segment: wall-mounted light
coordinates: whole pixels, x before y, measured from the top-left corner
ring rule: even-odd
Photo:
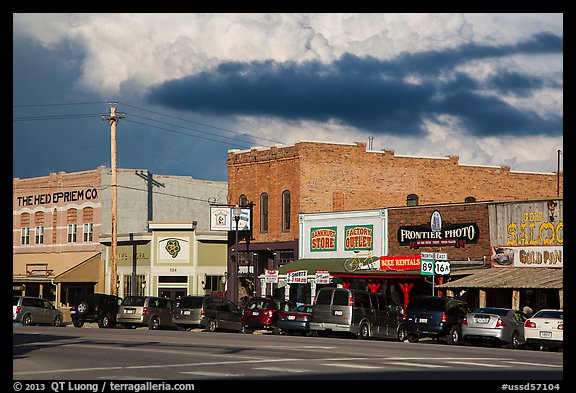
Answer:
[[[557,205],[557,202],[550,200],[547,204],[549,212],[549,220],[550,222],[554,222],[555,220],[555,209]]]

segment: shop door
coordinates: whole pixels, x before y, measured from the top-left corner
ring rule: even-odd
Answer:
[[[158,297],[168,298],[172,300],[176,300],[184,296],[186,296],[187,292],[187,288],[159,288],[158,291]]]

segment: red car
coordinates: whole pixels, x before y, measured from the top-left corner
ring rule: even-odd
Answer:
[[[260,297],[255,297],[248,301],[248,302],[243,310],[242,319],[242,331],[245,333],[251,333],[255,330],[274,330],[280,313],[294,310],[296,306],[295,304],[289,301]]]

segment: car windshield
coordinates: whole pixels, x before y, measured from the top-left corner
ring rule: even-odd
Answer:
[[[123,300],[122,305],[125,306],[144,306],[145,298],[141,296],[128,296]]]
[[[473,313],[479,313],[492,314],[500,316],[505,316],[507,315],[509,311],[508,309],[494,308],[479,308],[475,310],[474,309]]]
[[[176,307],[181,308],[200,308],[202,307],[203,297],[183,297],[176,302]]]
[[[13,306],[19,305],[18,304],[19,297],[15,297],[17,296],[13,297]]]
[[[268,308],[268,302],[264,299],[252,299],[246,306],[246,308],[252,310],[264,310]]]
[[[534,314],[532,318],[554,318],[563,319],[563,311],[553,310],[540,310]]]

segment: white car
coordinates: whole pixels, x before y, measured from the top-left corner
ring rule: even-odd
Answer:
[[[563,347],[563,309],[544,309],[538,311],[530,318],[525,321],[524,328],[525,340],[527,346],[539,349],[543,347],[551,351],[557,351]]]

